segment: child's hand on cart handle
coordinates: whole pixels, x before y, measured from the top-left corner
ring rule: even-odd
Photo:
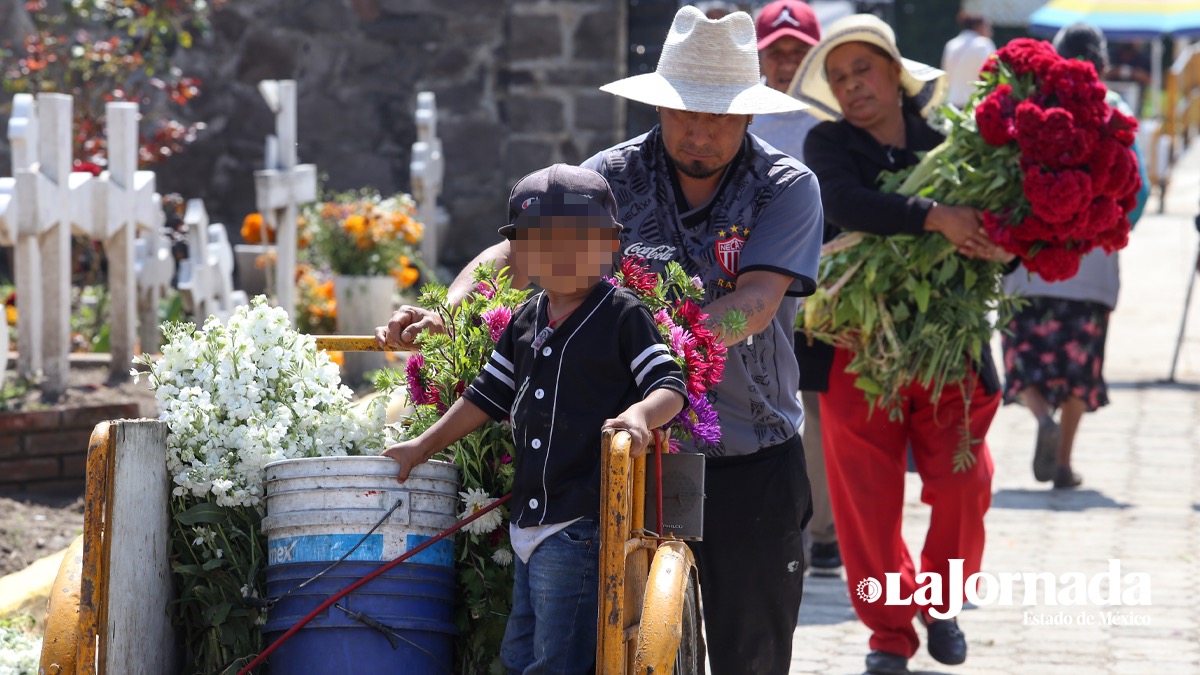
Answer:
[[[631,406],[615,418],[606,420],[601,429],[625,430],[631,435],[630,456],[634,458],[644,455],[651,441],[651,429],[657,430],[665,425],[683,409],[684,399],[682,395],[670,389],[661,388],[653,391],[643,400]],[[656,434],[654,440],[658,440]]]

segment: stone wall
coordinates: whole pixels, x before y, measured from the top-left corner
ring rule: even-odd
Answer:
[[[211,33],[176,60],[185,73],[202,79],[203,93],[191,106],[193,117],[208,124],[198,141],[182,154],[156,166],[160,191],[204,198],[214,221],[229,224],[235,242],[242,217],[254,209],[253,171],[262,166],[263,138],[273,131],[273,118],[255,88],[262,79],[295,79],[298,83],[299,159],[315,164],[331,190],[371,186],[387,192],[407,189],[416,92],[428,89],[436,93],[447,168],[443,201],[452,218],[442,257],[448,264],[463,263],[486,244],[496,241],[495,229],[503,222],[508,191],[519,176],[554,161],[577,162],[619,140],[621,102],[596,88],[623,75],[626,0],[236,0],[213,15]]]
[[[130,403],[17,412],[0,413],[0,493],[10,496],[21,494],[83,494],[90,434],[97,423],[107,420],[140,417],[138,403]]]

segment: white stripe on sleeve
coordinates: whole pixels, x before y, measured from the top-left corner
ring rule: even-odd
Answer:
[[[512,363],[497,351],[494,351],[491,356],[491,360],[495,360],[500,365],[506,369],[510,375],[515,373],[515,368]]]
[[[656,365],[663,363],[673,362],[673,358],[668,354],[661,354],[653,359],[643,367],[634,380],[639,387],[643,380]]]
[[[643,361],[650,356],[655,353],[661,352],[666,353],[668,349],[667,345],[661,343],[657,343],[648,347],[633,360],[630,367],[631,372],[636,372]]]
[[[485,365],[484,370],[488,372],[496,378],[508,386],[508,388],[515,391],[515,385],[513,380],[507,375],[502,372],[490,362]]]

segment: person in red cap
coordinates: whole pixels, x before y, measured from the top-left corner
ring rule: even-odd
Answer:
[[[777,91],[786,93],[801,63],[810,50],[821,38],[820,26],[812,9],[807,3],[797,0],[777,0],[761,8],[755,23],[760,69],[765,85]],[[803,163],[803,145],[808,132],[820,121],[805,110],[798,110],[755,118],[754,135]]]
[[[800,367],[800,392],[805,412],[803,442],[811,487],[813,515],[806,531],[807,566],[809,574],[817,576],[838,576],[843,569],[826,478],[819,409],[819,393],[826,390],[828,381],[823,364],[833,358],[833,347],[820,343],[808,344],[807,336],[797,334],[794,348]],[[786,93],[800,64],[813,46],[820,41],[821,31],[812,7],[799,0],[777,0],[762,8],[755,22],[761,70],[767,86]],[[803,163],[803,146],[809,131],[820,122],[816,117],[803,110],[758,117],[755,121],[754,135]]]

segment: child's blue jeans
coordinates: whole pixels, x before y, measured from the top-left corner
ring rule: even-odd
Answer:
[[[502,661],[509,674],[532,675],[591,673],[595,662],[598,602],[598,521],[585,517],[544,540],[535,550],[527,565],[516,556],[513,604],[501,650]]]

